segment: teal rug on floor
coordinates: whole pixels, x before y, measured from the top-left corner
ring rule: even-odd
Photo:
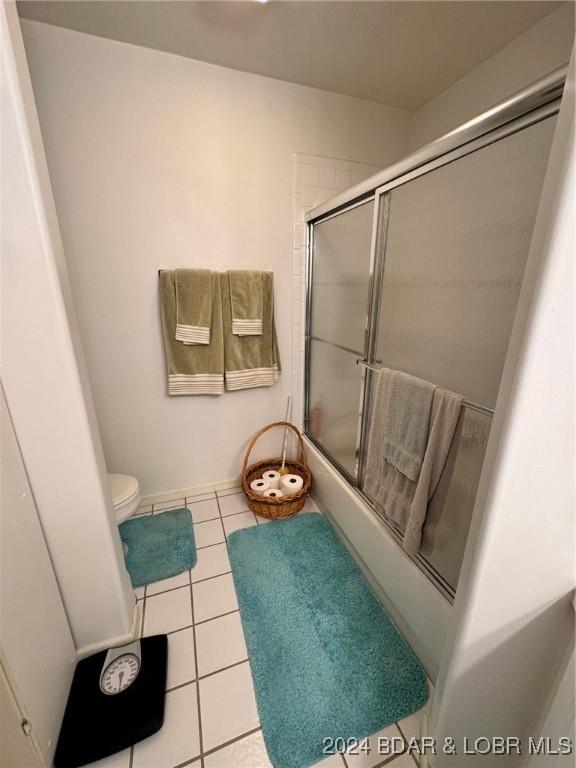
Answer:
[[[327,756],[323,753],[324,737],[363,738],[423,707],[428,697],[427,679],[416,657],[395,628],[328,522],[319,514],[312,513],[234,532],[228,539],[229,553],[249,655],[264,738],[274,768],[307,768]],[[371,755],[377,756],[377,744],[371,744]]]
[[[156,514],[131,518],[119,526],[120,537],[124,545],[124,555],[127,568],[134,588],[139,587],[174,576],[195,566],[197,559],[196,547],[191,514],[186,507]]]

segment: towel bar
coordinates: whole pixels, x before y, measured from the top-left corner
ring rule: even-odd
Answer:
[[[475,411],[491,416],[494,414],[494,410],[482,405],[465,400],[463,400],[462,406]],[[378,372],[382,366],[377,366],[359,358],[356,360],[356,364],[374,372]]]

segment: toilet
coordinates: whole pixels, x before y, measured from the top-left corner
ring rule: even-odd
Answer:
[[[140,503],[141,496],[139,483],[136,478],[124,474],[114,473],[108,473],[108,483],[113,503],[116,520],[119,525],[129,518],[137,509]]]

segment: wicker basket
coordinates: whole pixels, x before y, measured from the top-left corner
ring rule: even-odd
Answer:
[[[297,427],[288,422],[280,421],[269,424],[259,431],[252,437],[245,455],[242,470],[242,489],[247,498],[250,510],[258,516],[269,519],[277,519],[289,517],[300,511],[304,505],[306,496],[311,486],[311,473],[305,462],[304,445],[300,432]],[[282,458],[273,458],[260,461],[248,466],[248,462],[253,448],[258,439],[266,432],[277,427],[288,427],[296,434],[299,444],[299,453],[298,460],[286,459],[285,466],[291,474],[298,474],[304,479],[302,490],[279,499],[273,498],[264,498],[250,489],[250,483],[269,470],[279,470],[282,464]]]

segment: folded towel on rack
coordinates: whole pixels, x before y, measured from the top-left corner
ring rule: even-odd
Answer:
[[[220,274],[220,281],[224,339],[225,375],[225,385],[227,390],[235,390],[265,386],[270,386],[277,382],[280,376],[280,366],[274,318],[273,274],[269,272],[262,272],[263,311],[262,335],[253,335],[239,336],[233,333],[233,320],[231,312],[230,291],[230,283],[227,274]]]
[[[389,410],[389,403],[394,372],[384,368],[377,373],[372,417],[369,434],[364,487],[366,493],[374,502],[377,510],[398,527],[403,535],[403,548],[411,554],[416,554],[420,546],[428,505],[438,485],[445,465],[461,410],[463,398],[442,388],[435,389],[432,400],[425,450],[420,472],[416,480],[412,480],[386,460],[383,449],[387,428],[385,421]]]
[[[176,318],[175,339],[186,344],[199,344],[206,345],[210,343],[211,318],[212,310],[212,274],[209,270],[199,269],[175,269]]]
[[[232,327],[232,333],[239,336],[254,335],[262,335],[263,331],[263,273],[259,271],[245,270],[228,270]]]
[[[176,284],[174,271],[165,270],[160,273],[160,304],[168,380],[168,395],[187,395],[220,394],[224,392],[224,354],[222,324],[222,311],[220,294],[219,277],[218,273],[212,273],[210,279],[211,293],[210,344],[186,345],[175,339],[175,333],[177,321],[176,304]]]
[[[384,423],[383,453],[386,460],[409,479],[415,481],[419,477],[426,447],[432,400],[436,385],[400,371],[392,371],[390,379],[387,410]]]

